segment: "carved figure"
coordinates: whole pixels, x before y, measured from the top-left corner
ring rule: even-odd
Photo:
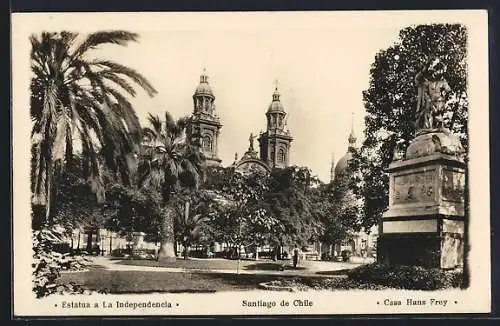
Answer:
[[[256,136],[252,135],[254,134],[252,132],[249,137],[249,144],[250,142],[249,150],[253,151],[254,149],[254,140]]]
[[[393,159],[394,161],[401,160],[405,157],[404,156],[405,153],[403,149],[403,141],[398,141],[395,146],[394,148],[393,155]]]
[[[415,80],[418,89],[416,115],[416,125],[417,129],[428,129],[443,128],[443,115],[446,109],[446,98],[451,89],[444,77],[446,70],[446,66],[438,59],[434,59],[420,72],[416,75]]]

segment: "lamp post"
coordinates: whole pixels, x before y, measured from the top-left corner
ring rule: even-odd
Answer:
[[[99,229],[98,233],[99,235],[100,246],[100,250],[101,256],[104,256],[104,252],[105,252],[103,245],[103,240],[104,236],[103,232],[104,233],[102,229]]]
[[[238,237],[238,241],[237,256],[238,254],[237,261],[237,274],[239,274],[240,264],[240,257],[241,241],[241,237],[242,221],[240,217],[239,224]]]
[[[108,231],[109,237],[109,252],[110,256],[112,252],[112,243],[113,233],[112,231]]]

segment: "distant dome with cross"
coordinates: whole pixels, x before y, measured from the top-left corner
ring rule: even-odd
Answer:
[[[355,149],[356,143],[357,138],[354,132],[353,122],[354,120],[354,116],[353,114],[351,125],[351,130],[348,139],[348,149],[346,153],[337,163],[335,167],[334,172],[335,177],[345,174],[348,167],[349,162],[352,158],[353,153]]]

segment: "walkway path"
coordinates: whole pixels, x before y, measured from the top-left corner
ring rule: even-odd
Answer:
[[[252,270],[240,268],[239,273],[244,274],[274,275],[281,276],[297,276],[320,277],[325,277],[329,278],[334,277],[345,277],[341,272],[336,275],[328,275],[327,273],[351,269],[360,265],[359,263],[332,262],[312,261],[307,261],[307,268],[303,270],[299,270],[287,269],[283,271],[261,270]],[[119,264],[120,260],[112,260],[106,257],[98,256],[92,258],[93,263],[108,270],[119,271],[145,271],[160,272],[183,273],[219,273],[234,274],[238,271],[235,269],[220,269],[216,270],[208,269],[179,268],[175,267],[157,267]]]

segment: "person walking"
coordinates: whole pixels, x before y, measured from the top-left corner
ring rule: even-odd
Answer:
[[[296,244],[293,250],[293,267],[296,268],[298,263],[299,255],[299,250]]]

